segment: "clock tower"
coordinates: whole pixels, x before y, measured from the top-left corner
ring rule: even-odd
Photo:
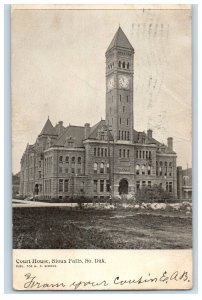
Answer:
[[[133,70],[134,50],[120,26],[116,33],[105,54],[106,58],[106,121],[112,130],[112,133],[115,141],[121,140],[122,141],[133,141],[133,74]]]

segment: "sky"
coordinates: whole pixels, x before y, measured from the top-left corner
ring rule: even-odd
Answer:
[[[145,131],[149,128],[153,130],[153,136],[158,140],[166,144],[168,137],[172,136],[174,140],[174,149],[177,153],[177,164],[185,168],[192,165],[192,111],[191,60],[191,10],[139,10],[87,10],[37,10],[31,9],[29,10],[13,10],[12,15],[12,51],[11,55],[12,65],[12,141],[13,157],[12,162],[14,174],[20,170],[20,159],[28,143],[33,144],[49,116],[54,126],[61,119],[66,127],[69,124],[82,126],[87,122],[94,126],[101,118],[105,119],[105,94],[106,90],[105,73],[105,52],[120,25],[135,50],[134,63],[134,128],[138,131]]]

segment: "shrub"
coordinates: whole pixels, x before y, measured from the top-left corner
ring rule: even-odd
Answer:
[[[166,203],[169,202],[174,202],[175,200],[172,194],[169,193],[157,185],[152,185],[154,186],[146,186],[136,192],[136,198],[137,202],[141,203],[144,202],[146,203],[151,202],[151,203],[158,202]]]

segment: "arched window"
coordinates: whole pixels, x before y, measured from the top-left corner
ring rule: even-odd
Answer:
[[[161,165],[159,166],[163,166],[163,162],[161,160],[159,164]]]
[[[169,166],[172,167],[172,162],[169,162]]]
[[[109,173],[109,163],[107,163],[107,173]]]
[[[78,164],[81,164],[81,157],[78,157]]]
[[[63,161],[63,156],[60,156],[59,158],[59,162],[62,163]]]
[[[165,161],[164,165],[165,163],[165,167],[167,167],[167,161]]]
[[[125,62],[123,62],[122,67],[125,68]]]
[[[119,149],[119,157],[123,156],[122,155],[122,149]]]
[[[104,173],[104,163],[101,163],[100,166],[100,172],[101,174]]]
[[[125,159],[125,152],[126,152],[124,148],[123,150],[123,156]]]
[[[142,175],[145,175],[145,165],[142,165]]]
[[[97,173],[98,165],[97,163],[94,163],[93,167],[95,175]]]
[[[69,163],[69,156],[66,156],[66,160],[65,158],[66,163]]]
[[[159,175],[162,176],[162,167],[160,165],[159,170]]]
[[[119,61],[119,68],[121,68],[121,61]]]
[[[148,175],[151,175],[151,166],[149,164],[147,168]]]
[[[129,69],[129,61],[127,64],[127,69]]]
[[[136,174],[139,175],[140,173],[140,166],[138,165],[136,165]]]
[[[129,159],[130,154],[130,150],[128,148],[127,152],[127,156]]]
[[[73,165],[75,162],[75,157],[72,157],[71,161]]]

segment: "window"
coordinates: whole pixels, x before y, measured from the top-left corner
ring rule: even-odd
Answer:
[[[139,175],[140,173],[140,166],[138,165],[136,165],[136,174]]]
[[[142,165],[142,175],[145,175],[145,165]]]
[[[102,132],[101,136],[101,140],[104,140],[104,134]]]
[[[110,172],[109,163],[107,163],[107,173],[109,173]]]
[[[141,155],[142,151],[140,150],[139,154],[139,158],[141,158]]]
[[[71,173],[74,174],[75,172],[74,166],[72,169],[71,167]]]
[[[129,61],[127,64],[127,69],[129,69]]]
[[[125,62],[123,62],[122,67],[125,68]]]
[[[104,172],[104,163],[101,163],[100,166],[100,173],[103,174]]]
[[[123,106],[123,112],[125,112],[125,106]]]
[[[119,149],[119,157],[123,156],[122,155],[122,149]]]
[[[109,192],[110,192],[110,185],[109,180],[106,180],[106,191]]]
[[[96,156],[96,148],[94,148],[94,156]]]
[[[124,140],[124,131],[122,131],[122,140]]]
[[[123,150],[123,156],[125,159],[125,154],[126,150],[124,148]]]
[[[136,190],[139,190],[140,188],[140,181],[137,181],[136,184]]]
[[[127,140],[127,132],[125,130],[125,140]]]
[[[67,179],[65,179],[64,184],[64,192],[68,192],[68,190],[69,180]]]
[[[170,190],[169,189],[169,182],[166,182],[166,191]]]
[[[59,192],[63,192],[63,179],[59,179]]]
[[[151,187],[151,181],[148,181],[148,186]]]
[[[98,148],[98,152],[97,155],[100,156],[100,148]]]
[[[75,165],[75,157],[72,157],[71,161],[73,165],[74,163]]]
[[[159,185],[162,190],[162,183],[159,184]]]
[[[78,164],[81,164],[81,157],[78,157]]]
[[[98,165],[97,163],[94,163],[93,167],[95,175],[97,173]]]
[[[41,178],[41,171],[39,171],[39,178]]]
[[[129,97],[127,95],[127,102],[129,102]]]
[[[105,156],[102,154],[104,154],[104,150],[105,149],[101,148],[101,157]]]
[[[68,173],[68,168],[65,168],[65,173]]]
[[[169,182],[169,192],[171,193],[173,189],[172,186],[172,182]]]
[[[119,121],[120,123],[121,125],[121,117]]]
[[[121,66],[121,61],[119,61],[119,69]]]
[[[120,96],[120,103],[121,101],[121,94]]]
[[[167,161],[165,161],[164,165],[165,163],[165,167],[167,167]]]
[[[127,127],[129,123],[128,117],[127,120]]]
[[[172,162],[169,162],[169,166],[172,167]]]
[[[159,170],[159,176],[162,176],[162,167],[160,165]]]
[[[65,161],[67,163],[69,163],[69,156],[66,156]]]
[[[136,150],[136,158],[138,158],[138,150]]]
[[[121,139],[121,135],[119,130],[119,134],[118,139],[120,140]]]
[[[151,175],[151,166],[149,164],[147,168],[148,175]]]
[[[130,154],[130,150],[128,148],[127,152],[127,156],[129,159]]]
[[[98,181],[96,180],[94,180],[93,183],[93,191],[96,192],[97,192],[97,185]]]
[[[104,192],[104,180],[100,180],[100,192]]]
[[[77,170],[77,174],[81,174],[81,168],[78,168]]]
[[[143,151],[143,160],[145,157],[145,151]]]
[[[107,148],[105,148],[105,157],[107,157]]]
[[[144,188],[146,185],[146,181],[142,181],[142,187]]]
[[[59,158],[59,162],[62,163],[63,161],[63,157],[61,155]]]
[[[59,173],[62,173],[62,167],[59,167]]]

